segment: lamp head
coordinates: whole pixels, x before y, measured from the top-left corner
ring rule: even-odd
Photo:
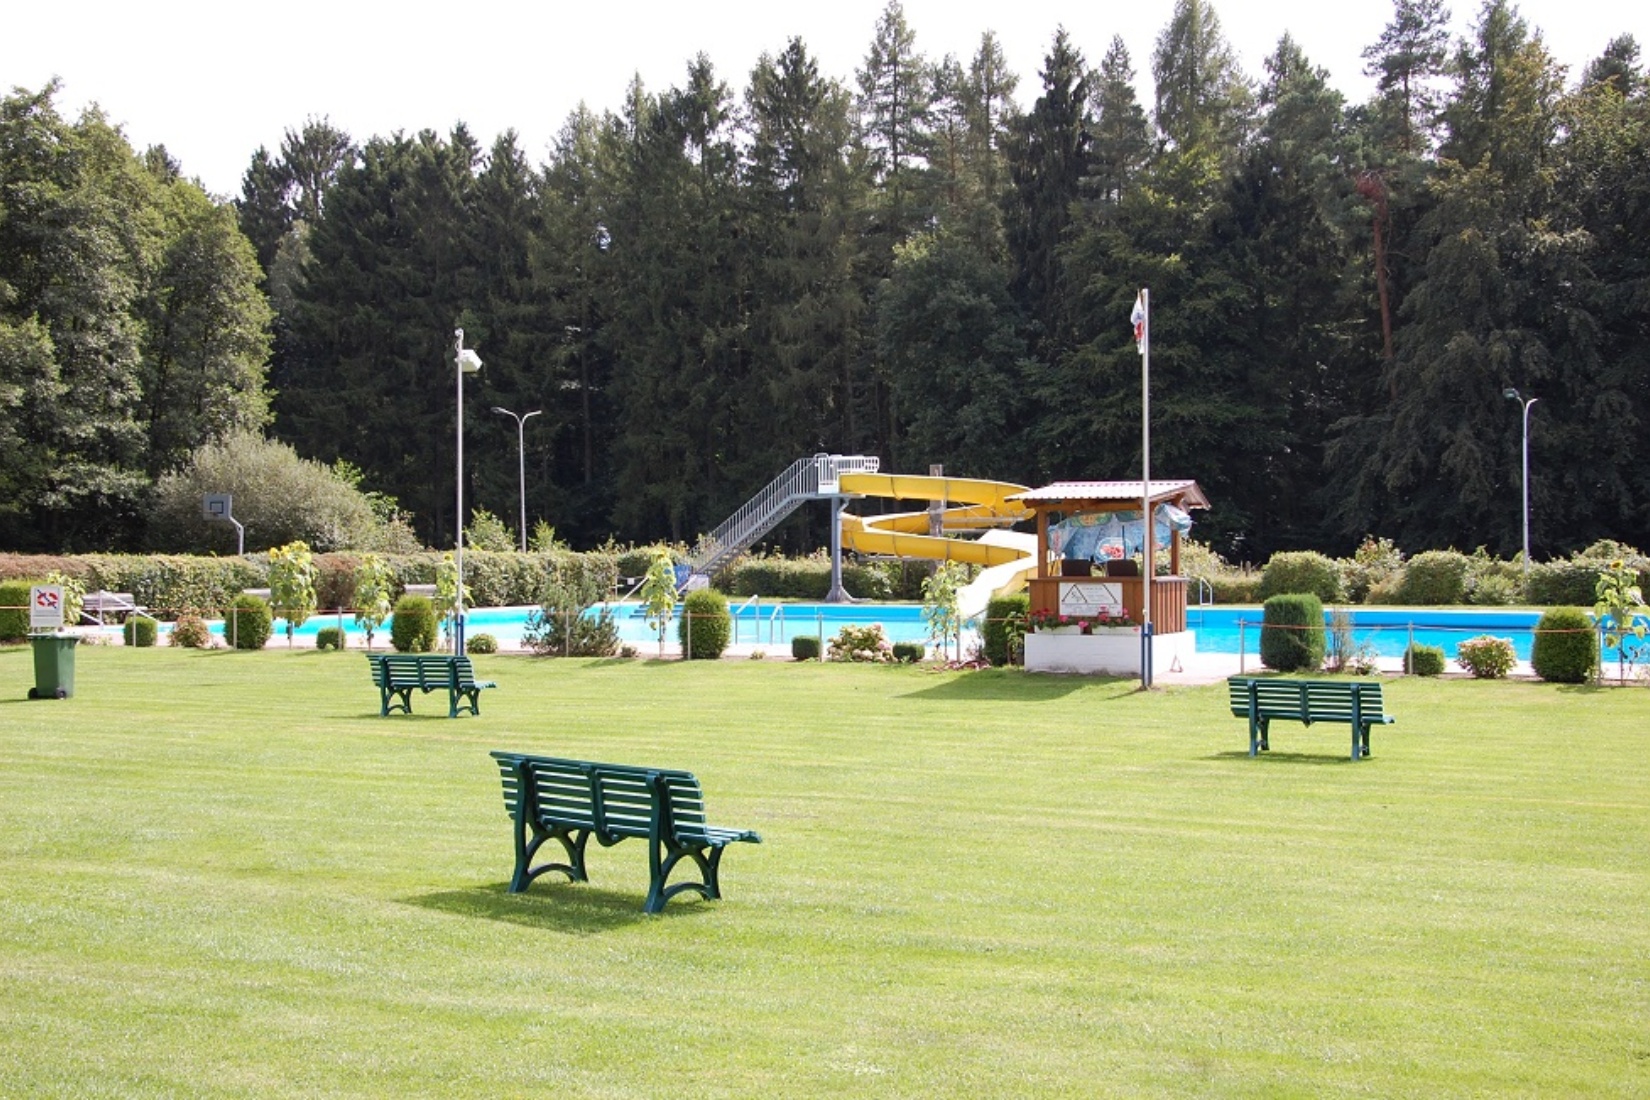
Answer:
[[[502,407],[497,406],[493,406],[490,411],[495,414],[514,416],[513,412]]]
[[[1503,395],[1505,398],[1517,401],[1522,399],[1517,389],[1509,387],[1504,390]]]
[[[460,349],[457,358],[459,369],[464,373],[475,373],[482,367],[482,359],[472,349]]]

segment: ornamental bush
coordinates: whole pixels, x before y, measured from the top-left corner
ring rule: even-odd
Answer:
[[[1317,595],[1309,593],[1293,593],[1273,596],[1265,601],[1263,623],[1260,639],[1260,656],[1264,666],[1279,671],[1317,671],[1322,667],[1326,648],[1326,637],[1322,602]]]
[[[1579,607],[1561,607],[1548,610],[1539,620],[1532,644],[1531,663],[1536,675],[1546,681],[1564,683],[1583,683],[1591,679],[1596,669],[1598,655],[1596,630],[1588,613]]]
[[[186,612],[176,620],[170,636],[170,644],[177,647],[201,649],[212,648],[213,640],[209,625],[200,615]]]
[[[793,659],[799,661],[817,660],[820,656],[820,641],[818,637],[813,635],[797,635],[791,639],[791,651]]]
[[[1442,674],[1446,664],[1446,654],[1442,647],[1429,645],[1422,643],[1412,643],[1405,652],[1405,666],[1409,673],[1417,676],[1434,677]]]
[[[400,653],[428,653],[434,648],[438,630],[438,623],[433,604],[428,597],[413,595],[404,595],[396,602],[391,621],[391,639],[393,648]]]
[[[1333,603],[1342,600],[1343,584],[1341,570],[1335,561],[1316,551],[1279,552],[1272,556],[1263,570],[1259,593],[1262,600],[1281,594],[1310,593],[1316,595],[1321,603]]]
[[[903,663],[916,663],[921,661],[926,653],[926,647],[920,642],[895,642],[892,647],[893,656],[896,662]]]
[[[335,626],[319,628],[316,633],[315,646],[318,651],[342,651],[345,647],[345,633],[342,628]]]
[[[146,616],[132,615],[123,624],[122,632],[125,644],[137,648],[153,647],[156,643],[157,631],[157,624],[155,620]]]
[[[225,612],[224,635],[227,644],[233,648],[243,650],[261,650],[267,642],[272,630],[272,614],[269,604],[259,596],[243,593],[232,600]]]
[[[495,654],[498,650],[498,642],[493,635],[484,632],[472,635],[466,638],[465,649],[468,654],[484,655]]]
[[[1458,643],[1456,662],[1468,670],[1476,678],[1492,679],[1505,677],[1515,664],[1516,658],[1514,647],[1509,639],[1481,635]]]
[[[827,646],[827,659],[834,661],[873,663],[891,663],[894,659],[892,647],[885,634],[882,625],[878,623],[863,626],[845,625]]]
[[[522,637],[523,645],[538,656],[608,657],[620,651],[619,630],[612,608],[602,604],[604,582],[591,572],[575,568],[556,571],[545,586],[540,608],[529,613]]]
[[[718,659],[728,647],[731,636],[731,617],[725,595],[710,587],[690,592],[684,597],[682,618],[678,627],[678,637],[685,657],[692,659]]]

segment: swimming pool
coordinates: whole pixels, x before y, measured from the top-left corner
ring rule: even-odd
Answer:
[[[732,644],[787,646],[795,636],[823,636],[827,641],[846,625],[881,624],[890,642],[926,641],[929,633],[919,604],[827,604],[749,601],[729,608],[733,621]],[[518,646],[535,606],[473,608],[466,611],[466,636],[488,633],[507,647]],[[599,605],[613,610],[621,641],[637,645],[658,641],[639,603],[614,603]],[[365,633],[348,614],[325,612],[312,616],[293,631],[294,638],[312,646],[317,630],[333,627],[342,629],[351,645],[365,645]],[[286,636],[285,620],[275,619],[272,631],[272,644],[279,644]],[[374,644],[387,644],[390,629],[388,620],[374,632]],[[666,642],[675,643],[681,605],[666,632]],[[214,635],[221,636],[224,628],[220,619],[209,622]],[[161,623],[160,633],[169,634],[173,624]],[[118,635],[119,627],[108,631]]]
[[[1485,634],[1511,639],[1519,660],[1528,661],[1539,611],[1480,608],[1403,609],[1351,607],[1354,641],[1379,657],[1401,657],[1411,641],[1440,647],[1453,659],[1459,641]],[[881,624],[890,641],[927,642],[928,629],[919,604],[873,603],[827,604],[753,600],[730,607],[733,645],[788,647],[796,636],[822,636],[828,641],[845,625]],[[1188,607],[1188,627],[1196,633],[1197,650],[1204,653],[1257,654],[1263,610],[1259,605]],[[508,648],[519,645],[532,606],[473,608],[466,613],[466,634],[488,633]],[[638,603],[600,605],[613,609],[622,641],[638,645],[658,640]],[[349,616],[322,612],[295,629],[294,636],[311,645],[318,629],[341,626],[352,645],[364,644],[364,633]],[[277,618],[272,635],[275,645],[285,636],[285,623]],[[375,634],[375,644],[388,644],[388,621]],[[666,632],[667,643],[676,641],[676,620]],[[213,633],[222,635],[222,622],[212,622]],[[1615,650],[1605,651],[1605,662],[1616,660]],[[168,633],[172,624],[162,623],[161,632]]]

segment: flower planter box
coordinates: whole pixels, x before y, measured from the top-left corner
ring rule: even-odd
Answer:
[[[1140,675],[1141,641],[1138,628],[1095,628],[1091,634],[1084,636],[1076,626],[1039,630],[1025,637],[1025,667],[1029,671],[1136,676]],[[1154,636],[1152,647],[1152,673],[1168,672],[1177,659],[1195,653],[1195,633],[1186,631]]]

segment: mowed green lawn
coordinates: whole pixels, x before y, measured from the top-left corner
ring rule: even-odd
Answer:
[[[478,658],[481,674],[498,679],[478,718],[448,720],[437,696],[414,697],[415,715],[383,718],[360,655],[80,648],[73,700],[25,701],[34,674],[28,649],[0,650],[0,1096],[554,1096],[558,1097],[1639,1096],[1650,1094],[1650,692],[1517,683],[1396,681],[1386,687],[1396,726],[1375,730],[1372,760],[1350,764],[1345,727],[1275,725],[1271,758],[1248,759],[1245,724],[1227,713],[1224,685],[1139,694],[1129,682],[766,661],[676,662]],[[729,850],[719,904],[679,898],[659,918],[642,915],[647,853],[638,841],[590,851],[592,884],[550,883],[509,896],[510,834],[489,749],[503,748],[695,770],[716,823],[760,830],[766,843]]]

